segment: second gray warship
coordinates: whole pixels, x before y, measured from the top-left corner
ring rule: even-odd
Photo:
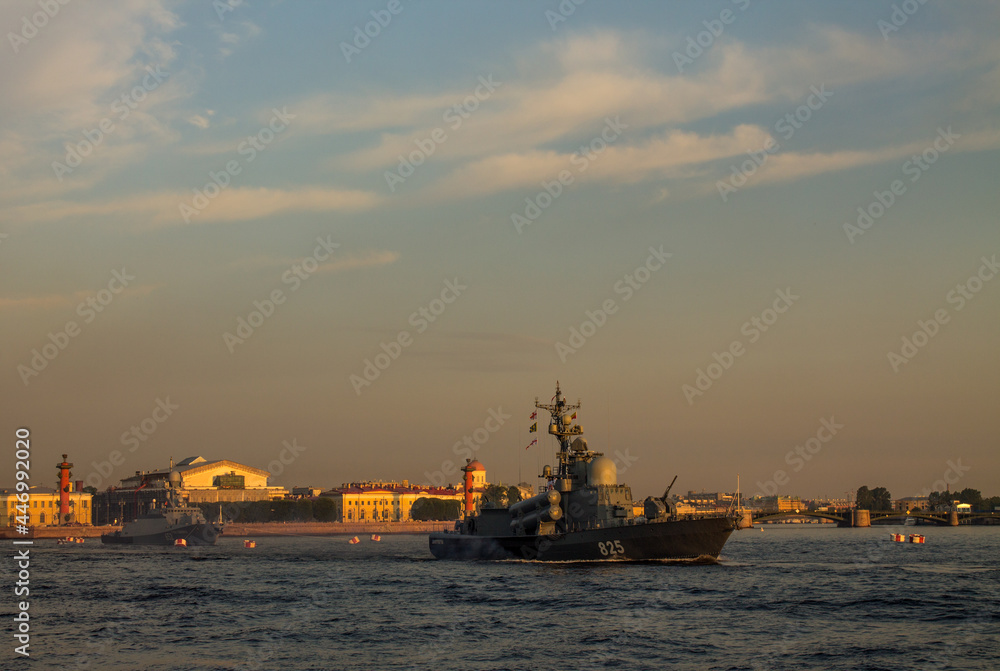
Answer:
[[[174,545],[177,540],[184,540],[187,546],[204,545],[214,545],[218,536],[223,533],[223,525],[208,522],[199,508],[191,506],[182,506],[177,500],[176,489],[180,481],[180,475],[175,471],[171,471],[166,484],[168,499],[165,506],[153,509],[124,524],[122,530],[101,535],[102,544]]]

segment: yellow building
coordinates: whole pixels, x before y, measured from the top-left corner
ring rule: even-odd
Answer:
[[[208,461],[201,456],[188,458],[167,469],[139,473],[121,480],[121,489],[135,490],[143,486],[151,490],[163,489],[170,472],[175,470],[180,476],[179,494],[191,504],[222,501],[247,501],[277,499],[283,498],[289,493],[285,488],[268,486],[268,479],[271,474],[267,471],[228,460]]]
[[[59,526],[60,493],[58,489],[38,486],[31,486],[28,492],[28,526]],[[92,494],[74,490],[69,493],[69,502],[70,518],[63,524],[91,524]],[[18,524],[17,491],[13,488],[0,489],[0,526],[13,526]]]
[[[438,487],[410,486],[406,483],[365,482],[367,483],[349,483],[325,493],[322,496],[333,498],[335,507],[335,522],[386,522],[411,521],[410,511],[414,502],[420,498],[436,498],[464,502],[464,495],[461,489]]]
[[[267,485],[270,472],[228,460],[209,461],[199,456],[186,459],[165,469],[150,471],[138,471],[133,475],[122,479],[120,485],[98,493],[93,500],[94,524],[120,524],[166,503],[170,494],[166,486],[171,472],[177,472],[180,477],[179,486],[171,492],[182,503],[193,505],[202,503],[266,501],[286,498],[288,489]]]

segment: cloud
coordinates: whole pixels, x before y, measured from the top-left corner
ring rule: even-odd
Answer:
[[[707,52],[694,72],[680,73],[662,64],[674,46],[641,33],[629,35],[606,30],[587,35],[573,35],[538,45],[516,76],[509,77],[456,124],[449,110],[475,92],[479,82],[451,83],[446,93],[410,95],[377,94],[346,99],[329,93],[299,103],[308,112],[301,132],[336,134],[351,131],[377,131],[370,146],[327,160],[327,168],[353,172],[393,171],[400,159],[426,145],[435,131],[446,134],[429,160],[448,172],[434,182],[414,182],[425,199],[468,197],[528,185],[534,186],[567,167],[576,145],[590,140],[609,116],[629,125],[627,137],[608,149],[581,180],[601,179],[613,182],[691,178],[695,172],[707,173],[706,163],[761,148],[768,135],[758,127],[737,121],[730,131],[696,132],[685,126],[760,106],[798,103],[811,86],[845,87],[875,81],[926,76],[927,72],[961,68],[971,57],[962,41],[955,38],[882,40],[878,34],[862,35],[831,27],[808,26],[790,44],[754,46],[726,39]],[[850,168],[899,156],[899,145],[865,150],[782,154],[761,174],[760,184]],[[659,66],[648,65],[643,56],[660,54]],[[540,61],[555,67],[537,67]]]
[[[210,121],[205,117],[197,114],[187,118],[188,122],[197,127],[202,129],[206,129],[210,126]]]
[[[569,171],[575,181],[605,180],[619,182],[630,182],[655,177],[660,178],[684,176],[691,167],[722,158],[742,155],[747,149],[762,146],[770,136],[765,129],[742,124],[728,134],[704,136],[692,132],[672,131],[630,145],[625,138],[615,141],[623,143],[609,145],[600,153],[591,154],[570,152],[532,152],[494,156],[467,164],[449,174],[430,187],[428,197],[468,197],[528,186],[539,188],[542,181],[553,181],[563,169]]]
[[[320,264],[316,272],[322,274],[328,274],[388,265],[396,262],[400,257],[399,252],[387,250],[375,250],[344,255],[337,255],[331,260]],[[229,264],[230,268],[240,270],[253,271],[265,269],[286,268],[300,262],[302,258],[266,256],[262,255],[240,259]]]
[[[262,30],[259,26],[248,20],[244,20],[234,25],[227,23],[226,25],[234,29],[230,31],[225,31],[217,29],[218,35],[218,39],[220,43],[219,54],[222,58],[227,58],[233,54],[241,44],[261,34]]]
[[[79,304],[89,297],[95,295],[94,291],[79,290],[71,293],[51,294],[44,294],[11,298],[0,297],[0,311],[15,310],[44,310],[70,307]],[[135,285],[124,288],[118,295],[123,296],[145,296],[160,288],[164,284],[153,284],[149,285]]]
[[[918,141],[885,147],[875,150],[845,150],[829,152],[780,152],[769,156],[743,188],[765,185],[769,183],[788,182],[820,174],[891,161],[902,161],[912,156],[921,154],[934,144],[935,135]],[[959,137],[948,151],[985,151],[1000,148],[1000,130],[988,130],[969,133],[959,133]],[[720,177],[727,179],[731,171]]]
[[[299,212],[356,211],[373,207],[379,199],[369,192],[314,187],[290,190],[246,187],[225,189],[196,214],[190,215],[190,222],[185,222],[180,210],[180,204],[192,205],[192,192],[153,192],[89,202],[51,201],[20,206],[12,209],[13,220],[20,222],[41,222],[90,217],[125,217],[130,223],[141,217],[149,226],[176,225],[253,220],[279,213]]]

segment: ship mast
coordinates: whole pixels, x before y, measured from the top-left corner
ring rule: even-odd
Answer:
[[[558,454],[559,464],[558,477],[568,477],[568,467],[570,451],[571,436],[581,435],[583,431],[579,425],[571,424],[568,413],[581,407],[580,400],[575,404],[568,404],[562,396],[558,381],[554,398],[555,404],[540,404],[536,396],[535,407],[550,412],[551,420],[549,427],[549,433],[553,435],[559,440],[560,450]]]

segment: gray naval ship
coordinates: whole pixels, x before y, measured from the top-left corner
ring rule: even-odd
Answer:
[[[167,492],[167,502],[165,506],[151,510],[132,521],[125,523],[120,531],[101,535],[102,544],[173,545],[179,539],[183,539],[188,546],[201,545],[214,545],[218,536],[222,534],[223,525],[208,522],[199,508],[180,505],[177,500],[176,489],[180,481],[180,475],[172,470],[165,485]]]
[[[454,531],[430,533],[429,548],[436,558],[461,559],[522,559],[547,561],[680,560],[717,558],[731,533],[738,528],[739,514],[734,510],[726,514],[689,516],[678,515],[675,504],[668,499],[670,486],[662,497],[649,497],[644,501],[643,516],[634,516],[630,487],[617,483],[617,469],[613,460],[589,449],[581,427],[573,422],[573,413],[581,404],[567,404],[557,383],[554,404],[540,404],[536,398],[535,407],[549,412],[552,416],[548,431],[559,440],[558,469],[544,466],[542,475],[549,483],[546,491],[506,508],[481,507],[476,515],[467,509],[465,519],[457,522]]]

